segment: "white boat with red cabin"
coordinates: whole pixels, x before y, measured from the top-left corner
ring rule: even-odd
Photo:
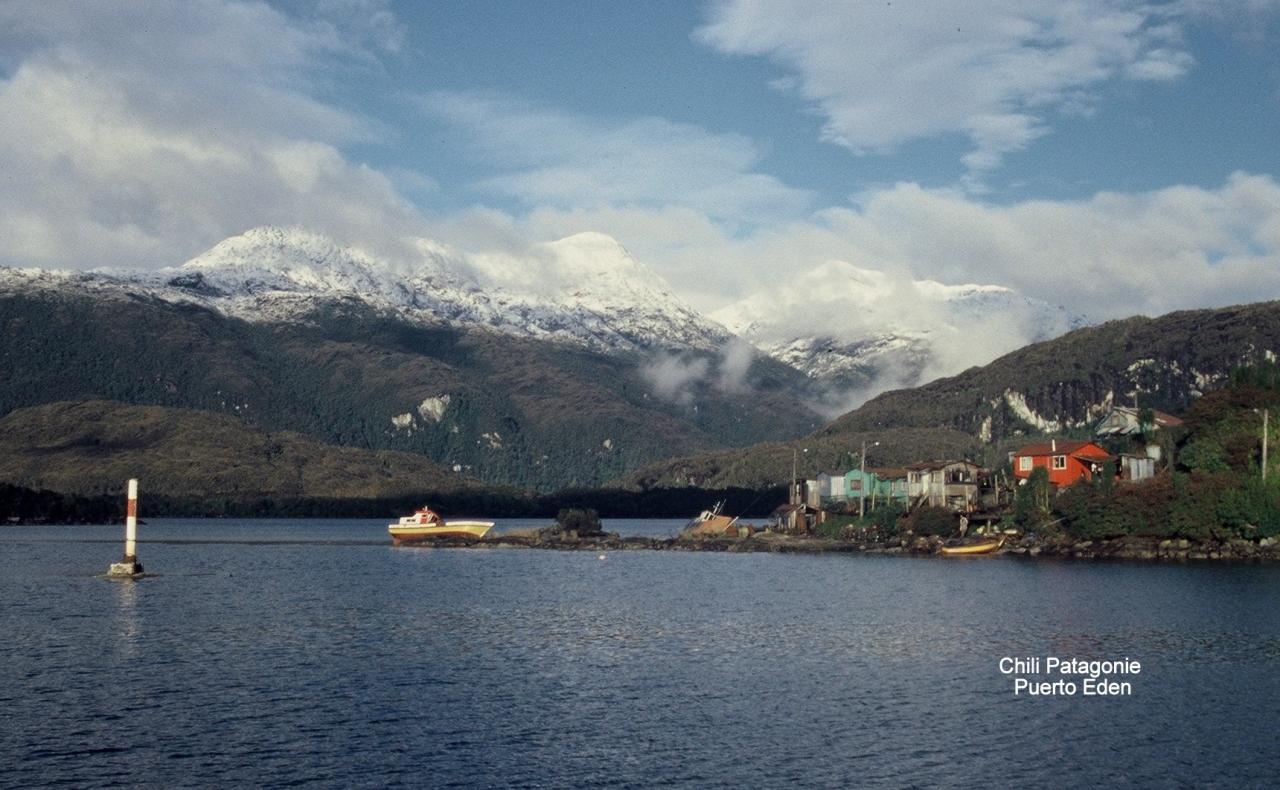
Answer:
[[[428,507],[423,507],[415,511],[412,515],[401,517],[397,523],[388,525],[388,531],[392,538],[394,546],[404,543],[423,542],[439,538],[462,539],[480,539],[494,526],[493,522],[469,520],[446,521]]]

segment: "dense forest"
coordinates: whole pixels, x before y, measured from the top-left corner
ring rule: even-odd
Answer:
[[[355,301],[319,304],[305,319],[286,323],[246,322],[197,305],[176,304],[143,295],[98,294],[68,290],[0,293],[0,370],[0,415],[45,403],[99,400],[213,412],[233,417],[266,432],[294,432],[325,444],[417,454],[488,483],[548,492],[565,486],[596,486],[639,466],[674,455],[803,435],[821,422],[796,396],[807,381],[801,373],[765,357],[756,357],[739,388],[717,386],[715,354],[697,361],[710,375],[688,383],[684,398],[661,398],[645,375],[650,356],[599,353],[571,345],[512,337],[484,330],[415,324]]]
[[[999,466],[1009,450],[1039,434],[1085,438],[1111,405],[1128,405],[1139,395],[1143,406],[1181,415],[1201,395],[1225,385],[1233,370],[1280,349],[1280,301],[1215,309],[1177,312],[1155,318],[1136,317],[1081,329],[1052,340],[1026,346],[985,365],[917,387],[883,393],[817,431],[800,439],[694,454],[657,462],[620,477],[615,483],[627,487],[661,487],[689,483],[712,487],[765,485],[788,479],[794,452],[802,476],[838,468],[845,455],[859,450],[863,442],[876,448],[867,463],[892,467],[929,459],[968,457],[986,467]]]
[[[604,518],[690,518],[718,502],[725,502],[725,511],[751,518],[764,517],[786,498],[785,487],[760,491],[744,489],[710,490],[687,487],[640,492],[609,489],[577,489],[535,496],[496,493],[491,490],[435,492],[384,498],[203,498],[142,495],[139,509],[144,517],[210,517],[273,518],[278,517],[391,519],[427,504],[450,517],[522,518],[553,518],[565,509],[593,510]],[[99,524],[122,520],[125,503],[123,496],[78,496],[0,484],[0,524]]]
[[[1046,497],[1047,481],[1039,476],[1018,491],[1016,521],[1026,529],[1056,531],[1087,539],[1135,536],[1221,541],[1265,538],[1280,534],[1280,478],[1272,454],[1263,467],[1263,426],[1274,436],[1272,417],[1280,406],[1280,372],[1271,362],[1234,371],[1229,386],[1201,397],[1185,412],[1185,424],[1165,440],[1176,451],[1167,468],[1151,480],[1128,484],[1108,478],[1070,487],[1055,497]]]

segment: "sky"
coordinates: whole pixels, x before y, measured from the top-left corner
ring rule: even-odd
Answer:
[[[1280,298],[1280,0],[1128,2],[1122,0],[811,2],[792,0],[399,3],[377,0],[51,2],[0,1],[0,264],[54,268],[155,267],[180,264],[225,238],[266,223],[306,228],[387,257],[412,256],[420,237],[473,253],[514,253],[582,230],[611,234],[697,308],[711,311],[837,260],[899,278],[1004,285],[1095,320]]]

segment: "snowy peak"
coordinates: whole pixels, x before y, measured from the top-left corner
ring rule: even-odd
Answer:
[[[604,312],[620,312],[636,315],[646,312],[661,314],[667,321],[682,325],[703,325],[714,335],[728,337],[723,329],[700,315],[675,294],[667,283],[651,269],[634,259],[621,244],[611,237],[600,233],[580,233],[545,245],[545,249],[552,255],[562,287],[561,301],[578,309]]]
[[[546,244],[545,248],[553,255],[562,275],[576,280],[582,287],[597,290],[618,285],[664,291],[668,290],[667,284],[649,268],[636,261],[619,242],[607,235],[594,232],[580,233]]]
[[[300,229],[266,226],[249,230],[243,234],[225,239],[206,252],[184,264],[183,269],[227,269],[241,267],[253,267],[284,272],[295,269],[316,267],[341,268],[345,266],[370,267],[374,265],[372,257],[355,248],[339,247],[329,238]]]
[[[262,227],[222,241],[206,252],[175,269],[160,270],[171,275],[180,283],[196,274],[209,286],[232,293],[254,294],[271,291],[311,294],[362,295],[404,302],[408,294],[405,282],[428,272],[427,259],[416,273],[410,267],[390,265],[357,248],[339,246],[327,237],[297,229]]]
[[[104,271],[95,276],[122,286],[143,286],[162,298],[199,302],[248,320],[291,320],[305,318],[320,302],[354,298],[419,322],[475,326],[514,335],[568,342],[606,350],[658,348],[715,349],[729,338],[725,329],[692,310],[652,271],[629,255],[615,239],[600,233],[584,233],[532,247],[524,256],[458,253],[430,239],[416,239],[409,254],[398,260],[383,259],[360,248],[336,244],[331,238],[299,229],[262,227],[225,240],[181,266],[149,272]]]
[[[1006,319],[1013,314],[1041,327],[1045,335],[1056,335],[1071,327],[1072,319],[1062,310],[1002,286],[972,284],[950,285],[931,280],[914,280],[884,272],[859,268],[842,261],[830,261],[788,282],[781,288],[757,293],[712,314],[715,319],[752,339],[773,342],[826,333],[850,341],[878,334],[919,334],[959,328],[977,322]]]
[[[1007,287],[977,284],[952,285],[860,268],[843,261],[829,261],[774,290],[753,295],[712,315],[770,355],[833,387],[834,408],[846,409],[884,389],[917,385],[936,377],[951,375],[1027,344],[1053,337],[1084,324],[1082,320],[1042,301],[1026,297]]]

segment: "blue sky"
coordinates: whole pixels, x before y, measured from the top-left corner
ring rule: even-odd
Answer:
[[[1246,0],[811,3],[735,2],[397,3],[363,0],[52,3],[15,0],[0,11],[0,264],[72,268],[173,265],[258,224],[299,225],[389,256],[410,256],[423,236],[473,253],[517,253],[538,242],[589,229],[613,235],[697,307],[713,309],[836,259],[906,278],[1006,285],[1097,319],[1280,297],[1280,1]]]

